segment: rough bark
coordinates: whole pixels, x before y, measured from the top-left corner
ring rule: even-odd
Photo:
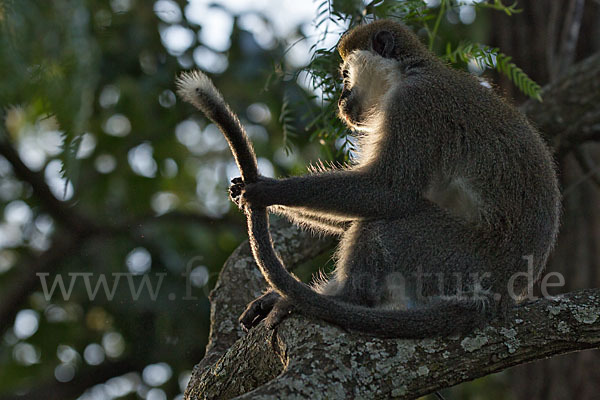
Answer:
[[[247,244],[238,248],[227,263],[211,296],[211,334],[206,356],[196,367],[186,393],[186,399],[223,398],[266,398],[295,396],[299,398],[378,398],[387,397],[412,398],[527,362],[569,352],[600,347],[600,289],[568,293],[560,298],[540,300],[513,308],[504,320],[493,321],[489,326],[464,336],[413,341],[409,340],[380,340],[342,330],[322,322],[299,316],[290,317],[274,331],[267,331],[262,325],[244,336],[236,320],[246,304],[265,288],[265,283],[255,266]],[[595,133],[600,123],[598,89],[600,81],[600,54],[579,63],[564,78],[544,89],[545,102],[540,106],[529,103],[523,108],[558,150],[600,137]],[[301,262],[322,251],[331,242],[318,240],[289,226],[273,231],[277,248],[288,265]],[[584,131],[593,133],[582,138],[578,135]],[[577,132],[568,129],[579,123]],[[571,137],[564,141],[563,134]],[[573,107],[563,112],[563,107]],[[558,122],[562,128],[556,129]]]
[[[194,375],[213,364],[236,341],[245,335],[240,329],[237,319],[250,301],[262,294],[267,285],[254,261],[248,242],[244,242],[231,255],[221,271],[215,287],[209,297],[211,304],[211,312],[209,340],[204,359],[194,368]],[[309,233],[300,230],[285,221],[279,220],[272,224],[271,232],[275,248],[279,253],[286,266],[292,268],[309,260],[333,246],[332,238],[322,237],[316,238]]]
[[[261,325],[233,345],[218,362],[203,370],[196,370],[186,394],[187,399],[262,398],[288,398],[292,396],[311,399],[326,398],[413,398],[522,363],[558,354],[600,346],[600,290],[586,290],[553,299],[545,299],[515,308],[509,312],[506,322],[498,321],[464,336],[454,336],[443,339],[411,340],[379,340],[364,335],[352,334],[322,322],[295,316],[288,318],[273,332]]]
[[[443,339],[411,340],[381,340],[345,331],[320,321],[294,316],[287,319],[274,331],[267,330],[261,325],[246,335],[240,330],[237,319],[247,302],[259,295],[266,285],[254,264],[249,247],[246,242],[234,252],[224,267],[211,297],[211,334],[206,357],[196,367],[186,393],[186,399],[262,398],[285,397],[293,394],[301,398],[379,398],[388,397],[411,398],[495,372],[522,363],[572,351],[600,347],[600,290],[579,291],[552,299],[543,299],[513,308],[504,320],[497,320],[488,326],[466,335]],[[273,231],[276,247],[288,265],[301,263],[329,247],[331,240],[313,238],[307,233],[283,224]]]

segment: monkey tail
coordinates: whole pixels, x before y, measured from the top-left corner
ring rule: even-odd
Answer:
[[[203,73],[198,71],[182,73],[176,81],[177,91],[182,98],[196,107],[218,126],[228,142],[244,182],[255,182],[258,178],[258,170],[256,157],[251,143],[244,129],[236,115],[224,100],[221,94],[210,79]]]
[[[476,311],[478,305],[473,302],[461,301],[441,302],[426,309],[418,309],[402,311],[387,311],[343,303],[318,293],[287,271],[274,249],[269,229],[268,215],[266,208],[253,208],[246,211],[250,244],[255,259],[265,279],[280,295],[292,299],[302,313],[314,316],[347,329],[357,330],[381,337],[389,337],[418,338],[443,334],[449,334],[475,324],[481,319]],[[210,79],[200,71],[184,73],[177,79],[178,94],[200,110],[219,127],[228,142],[244,182],[254,182],[259,178],[256,157],[245,130]],[[462,317],[462,326],[457,328],[458,315]],[[464,315],[470,316],[473,321],[464,321]]]

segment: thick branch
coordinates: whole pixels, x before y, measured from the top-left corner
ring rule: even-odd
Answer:
[[[244,243],[229,259],[211,296],[211,336],[206,358],[195,368],[185,399],[230,398],[246,394],[243,398],[283,398],[292,393],[305,398],[382,398],[389,397],[412,398],[530,361],[564,353],[600,346],[600,289],[571,293],[556,299],[545,299],[512,308],[504,320],[497,320],[488,326],[463,336],[414,341],[408,340],[383,340],[345,331],[322,322],[299,316],[288,318],[276,331],[268,331],[261,325],[245,336],[238,327],[237,318],[248,300],[259,294],[265,283],[255,268],[248,246]],[[310,237],[292,227],[273,231],[284,234],[275,240],[284,259],[293,254],[298,262],[308,256],[305,249],[323,248],[319,245],[304,247]]]
[[[206,358],[195,368],[185,399],[282,397],[292,394],[306,398],[382,398],[389,397],[412,398],[533,360],[578,350],[600,347],[600,289],[571,293],[556,299],[546,299],[516,307],[509,312],[505,320],[498,320],[486,327],[463,336],[415,341],[407,340],[382,340],[344,331],[336,327],[300,316],[290,317],[276,331],[268,331],[261,325],[245,336],[238,327],[237,318],[247,302],[260,293],[265,284],[255,267],[248,246],[244,243],[229,259],[211,296],[211,336]],[[330,243],[311,240],[310,236],[291,227],[274,229],[276,246],[287,263],[302,262]]]
[[[189,390],[187,399],[216,399],[236,397],[256,387],[259,388],[238,398],[285,398],[293,394],[299,398],[413,398],[502,370],[515,365],[573,351],[600,347],[600,289],[594,289],[570,293],[554,299],[545,299],[519,306],[509,311],[505,321],[495,321],[488,326],[463,336],[421,340],[381,340],[358,334],[350,334],[330,325],[296,316],[289,318],[275,331],[268,331],[262,326],[236,343],[217,364],[205,370],[202,376],[195,377],[194,390]],[[272,379],[259,387],[270,375]]]

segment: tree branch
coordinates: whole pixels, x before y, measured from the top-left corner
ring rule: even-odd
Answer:
[[[56,235],[50,248],[38,256],[30,258],[23,263],[16,272],[17,275],[11,278],[10,282],[2,292],[0,299],[0,336],[12,325],[15,316],[23,303],[27,298],[40,284],[40,280],[37,273],[42,272],[49,272],[53,271],[60,266],[63,260],[71,255],[80,248],[85,239],[76,239],[63,232],[63,235]]]
[[[585,0],[571,0],[569,4],[562,29],[561,39],[559,45],[559,53],[556,74],[552,75],[552,80],[566,71],[568,67],[570,67],[574,60],[575,56],[576,46],[578,41],[585,2]]]
[[[570,68],[566,74],[556,81],[544,88],[542,92],[543,103],[531,99],[520,108],[542,132],[559,157],[569,152],[578,145],[587,141],[600,141],[600,69],[600,53],[597,53]]]
[[[222,224],[222,220],[212,218],[200,215],[175,211],[158,216],[148,215],[134,218],[119,225],[101,224],[96,223],[79,213],[77,208],[59,200],[54,196],[46,183],[42,173],[33,171],[26,166],[16,151],[3,134],[0,138],[0,154],[10,163],[17,178],[31,185],[33,192],[44,209],[56,220],[63,225],[64,230],[53,235],[51,239],[53,243],[49,249],[37,256],[31,256],[23,263],[7,285],[0,298],[0,335],[10,327],[17,312],[30,293],[38,288],[40,282],[37,272],[54,272],[61,264],[64,259],[70,256],[86,242],[89,238],[101,235],[109,235],[117,233],[127,233],[134,237],[135,229],[148,222],[184,221],[193,223],[212,224],[217,223]]]
[[[6,138],[0,138],[0,153],[11,165],[17,178],[30,184],[34,194],[51,216],[71,230],[75,232],[87,232],[92,231],[96,228],[91,221],[79,214],[72,208],[68,204],[57,199],[52,193],[46,182],[42,173],[33,171],[25,165],[14,148]]]
[[[89,368],[80,372],[76,378],[71,381],[62,383],[63,382],[54,381],[43,384],[21,395],[9,395],[0,397],[0,400],[36,400],[40,399],[51,400],[61,400],[75,398],[93,386],[105,382],[111,378],[123,375],[129,372],[141,369],[129,360],[122,360],[113,362],[106,362],[98,366]]]
[[[586,152],[586,149],[580,146],[573,150],[574,156],[583,172],[585,177],[590,179],[599,189],[600,187],[600,165],[596,165]]]
[[[488,326],[466,335],[446,338],[418,340],[381,340],[358,334],[351,334],[330,325],[295,315],[287,320],[275,331],[267,331],[263,325],[236,343],[217,363],[194,378],[193,389],[187,391],[187,399],[229,398],[242,395],[239,399],[282,398],[292,395],[302,398],[414,398],[523,363],[556,355],[600,346],[600,290],[594,289],[570,293],[554,299],[545,299],[515,307],[509,311],[505,321],[494,321]]]

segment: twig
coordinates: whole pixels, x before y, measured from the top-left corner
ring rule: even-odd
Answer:
[[[550,8],[548,19],[547,33],[546,54],[547,66],[550,73],[550,81],[554,81],[557,75],[557,70],[558,70],[556,61],[557,51],[557,28],[559,16],[558,10],[559,12],[560,4],[556,1],[552,1],[549,6]]]
[[[584,151],[580,145],[573,150],[576,160],[582,169],[584,173],[578,180],[566,187],[562,194],[564,198],[568,196],[577,187],[588,180],[590,180],[600,188],[600,165],[595,165],[589,157]]]
[[[80,233],[92,231],[97,227],[83,215],[79,215],[77,211],[67,203],[59,201],[52,193],[42,173],[33,171],[26,166],[14,148],[5,137],[0,139],[0,155],[4,156],[11,165],[17,178],[30,184],[34,194],[51,216],[71,230]]]
[[[61,264],[64,259],[70,256],[81,247],[85,239],[76,239],[63,231],[58,234],[54,235],[53,242],[50,248],[37,257],[32,257],[20,265],[18,269],[18,274],[11,279],[5,286],[0,299],[0,336],[10,327],[11,327],[16,314],[31,292],[32,292],[41,284],[37,272],[51,272],[56,270]]]

